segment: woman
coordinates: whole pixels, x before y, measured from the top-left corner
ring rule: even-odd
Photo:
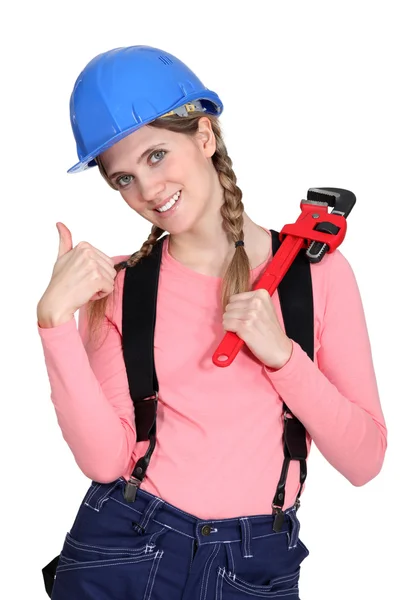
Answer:
[[[271,261],[271,232],[253,222],[246,214],[218,122],[223,107],[218,95],[206,88],[190,69],[171,54],[146,46],[114,49],[94,58],[78,77],[71,98],[71,120],[80,160],[69,172],[77,172],[96,165],[109,185],[119,191],[126,204],[152,224],[151,235],[134,255],[110,258],[85,241],[73,246],[71,232],[59,222],[59,252],[50,283],[38,304],[38,324],[59,424],[81,470],[92,480],[58,560],[52,599],[175,599],[298,598],[299,570],[308,551],[298,538],[299,463],[290,463],[282,509],[276,506],[275,495],[283,461],[283,402],[307,430],[307,449],[312,439],[329,462],[354,485],[361,486],[380,473],[386,447],[386,427],[382,415],[361,299],[351,267],[338,250],[326,256],[322,262],[311,266],[314,307],[314,357],[310,358],[298,343],[286,335],[279,298],[263,290],[251,291],[251,285]],[[158,398],[157,431],[151,418],[147,437],[139,434],[132,399],[143,374],[130,363],[126,347],[133,346],[140,364],[142,346],[123,327],[130,316],[139,328],[136,310],[152,310],[136,284],[137,305],[127,303],[123,285],[160,248],[160,264],[154,340],[155,394]],[[213,365],[211,358],[225,331],[235,332],[247,345],[226,370]],[[79,329],[73,315],[79,308]]]

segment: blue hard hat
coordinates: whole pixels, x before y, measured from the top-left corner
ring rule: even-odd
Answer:
[[[76,80],[70,101],[70,119],[77,147],[79,162],[67,171],[70,173],[78,172],[96,165],[95,158],[104,151],[142,126],[170,112],[178,114],[188,114],[179,107],[187,105],[211,114],[220,115],[223,109],[223,104],[216,93],[208,89],[186,65],[174,56],[162,50],[147,46],[131,46],[111,50],[97,56],[90,61]]]

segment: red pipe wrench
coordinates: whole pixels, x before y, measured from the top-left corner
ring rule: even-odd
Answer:
[[[325,187],[327,188],[309,188],[307,195],[307,199],[300,202],[301,213],[295,223],[285,225],[279,235],[281,244],[268,267],[252,290],[263,288],[272,296],[297,255],[302,248],[307,248],[306,255],[312,263],[320,262],[326,253],[331,253],[343,242],[347,228],[346,219],[354,206],[356,199],[355,195],[350,191],[342,189]],[[234,332],[227,332],[212,358],[214,365],[221,367],[227,367],[232,363],[244,343]],[[332,211],[328,213],[328,207],[333,207]]]

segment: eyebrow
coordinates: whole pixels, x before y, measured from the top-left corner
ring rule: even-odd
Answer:
[[[157,144],[148,148],[142,153],[138,159],[137,158],[136,164],[140,164],[140,163],[145,157],[146,156],[161,146],[165,146],[166,144],[165,142],[161,142]],[[118,176],[122,175],[127,171],[118,171],[109,176],[110,181],[111,180]]]

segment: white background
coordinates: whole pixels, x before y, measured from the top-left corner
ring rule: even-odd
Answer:
[[[218,93],[226,106],[221,121],[249,216],[261,225],[277,229],[298,217],[300,201],[310,187],[325,185],[350,189],[357,195],[357,204],[349,218],[347,237],[341,248],[355,271],[364,302],[381,399],[389,431],[389,446],[382,474],[364,487],[354,488],[324,460],[314,446],[310,457],[308,483],[301,510],[302,538],[312,553],[302,566],[301,590],[302,600],[397,598],[399,519],[397,508],[399,441],[396,430],[399,417],[398,361],[398,302],[399,152],[399,41],[396,2],[315,1],[247,2],[84,2],[15,2],[2,12],[1,154],[3,166],[1,195],[2,301],[1,449],[2,469],[1,545],[7,561],[2,561],[1,597],[45,599],[41,568],[57,554],[89,482],[79,471],[57,425],[36,322],[36,305],[48,283],[59,245],[55,221],[63,221],[72,231],[74,244],[85,239],[110,256],[133,253],[147,236],[150,224],[141,220],[103,181],[96,170],[69,176],[65,171],[76,162],[75,146],[69,123],[69,98],[76,76],[94,55],[118,46],[148,44],[173,53],[189,65],[207,86]]]

